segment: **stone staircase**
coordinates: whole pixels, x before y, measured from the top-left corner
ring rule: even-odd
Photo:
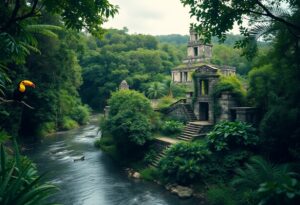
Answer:
[[[157,167],[159,163],[159,162],[166,154],[166,150],[171,146],[169,145],[167,146],[162,150],[160,150],[153,161],[150,165],[150,166],[155,167]]]
[[[210,131],[213,126],[213,124],[209,122],[203,121],[192,121],[194,122],[189,122],[186,126],[182,134],[175,139],[164,137],[157,138],[155,144],[157,155],[156,155],[154,160],[153,161],[150,165],[150,167],[157,167],[159,163],[159,162],[166,154],[167,149],[172,145],[183,141],[190,141],[194,139],[196,137],[206,136],[206,134]]]
[[[189,104],[183,104],[185,111],[186,115],[187,114],[189,121],[196,121],[197,119],[194,113],[191,105]]]
[[[194,122],[189,122],[186,126],[184,130],[181,135],[177,137],[177,139],[185,141],[190,141],[194,139],[195,137],[199,137],[203,136],[203,137],[209,132],[213,125],[214,124],[207,122],[203,121],[192,121]]]

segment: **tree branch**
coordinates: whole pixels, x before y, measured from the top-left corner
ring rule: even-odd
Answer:
[[[22,16],[17,17],[17,14],[19,10],[21,5],[20,4],[20,0],[16,0],[15,6],[11,16],[9,20],[5,23],[3,27],[0,27],[0,31],[5,31],[5,29],[9,28],[12,24],[12,23],[23,20],[30,17],[36,16],[35,11],[36,8],[39,0],[34,0],[31,10],[26,14]]]
[[[14,21],[20,21],[22,20],[36,15],[35,12],[36,7],[39,0],[34,0],[33,7],[32,5],[31,11],[24,15],[16,18],[15,17]]]
[[[0,104],[8,103],[12,103],[16,102],[25,106],[30,109],[35,109],[35,108],[27,104],[26,102],[22,101],[9,100],[4,98],[0,97]]]
[[[269,11],[269,9],[258,0],[256,0],[257,4],[267,13],[263,15],[268,16],[273,19],[284,24],[297,30],[300,30],[300,26],[287,21],[284,19],[274,15],[274,14]]]

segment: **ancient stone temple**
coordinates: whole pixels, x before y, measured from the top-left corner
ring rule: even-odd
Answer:
[[[182,64],[176,67],[172,71],[172,83],[184,85],[188,88],[188,92],[186,98],[174,103],[169,110],[171,115],[177,115],[180,119],[184,118],[188,121],[205,121],[211,123],[223,120],[230,120],[253,121],[254,117],[254,109],[246,107],[236,107],[238,106],[234,98],[231,93],[225,92],[221,94],[220,98],[216,99],[213,98],[212,93],[214,87],[218,82],[221,75],[229,76],[230,75],[235,75],[236,71],[233,67],[222,65],[213,65],[210,61],[212,57],[212,45],[208,44],[204,44],[203,40],[193,31],[190,31],[190,36],[187,48],[187,57],[183,60]],[[218,105],[218,113],[216,113],[216,108]]]
[[[218,66],[210,64],[210,63],[212,56],[212,45],[210,44],[205,44],[203,40],[197,33],[192,30],[190,30],[190,36],[189,41],[187,47],[187,57],[183,60],[182,64],[172,69],[172,79],[173,83],[190,84],[192,84],[193,79],[192,78],[192,73],[198,68],[203,65],[210,66],[219,69],[219,73],[220,72],[225,75],[234,75],[235,73],[235,69],[234,67],[226,66]]]

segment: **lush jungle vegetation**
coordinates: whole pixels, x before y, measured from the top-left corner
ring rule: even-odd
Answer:
[[[179,134],[183,128],[184,124],[153,110],[153,104],[157,108],[164,108],[184,96],[186,88],[171,83],[170,74],[172,68],[181,63],[186,55],[187,36],[176,35],[156,36],[138,34],[130,35],[125,27],[121,30],[111,29],[105,30],[100,26],[107,18],[115,15],[118,8],[110,4],[107,0],[97,1],[38,0],[28,1],[0,1],[0,142],[1,146],[0,181],[0,204],[38,204],[56,189],[54,186],[42,183],[34,165],[30,160],[20,155],[17,141],[31,139],[61,130],[71,129],[88,122],[89,114],[94,111],[101,112],[106,105],[111,105],[110,116],[101,122],[103,137],[100,142],[101,148],[118,160],[139,170],[146,179],[158,179],[165,183],[176,183],[194,187],[204,193],[209,204],[296,204],[300,197],[299,167],[300,153],[300,105],[299,101],[300,89],[299,26],[300,4],[299,0],[286,0],[282,6],[279,0],[261,1],[198,1],[180,0],[185,5],[191,8],[190,14],[203,20],[193,26],[206,40],[214,45],[211,64],[236,66],[238,78],[222,78],[214,93],[216,97],[223,91],[233,91],[240,100],[241,104],[258,107],[259,111],[259,123],[256,128],[242,122],[222,122],[216,125],[206,138],[189,143],[180,143],[170,148],[156,169],[145,168],[154,158],[156,153],[151,140],[158,135],[172,136]],[[35,88],[27,87],[25,96],[22,101],[14,100],[14,94],[18,89],[18,83],[25,79],[34,82]],[[226,35],[235,22],[240,26],[241,36]],[[127,80],[131,91],[117,91],[121,80]],[[249,17],[247,28],[243,22],[245,15]],[[7,153],[13,147],[13,152]]]
[[[183,4],[191,8],[190,14],[201,19],[201,22],[194,24],[194,28],[210,43],[212,36],[216,36],[222,41],[226,39],[226,32],[231,29],[236,20],[242,34],[235,43],[215,45],[214,56],[212,60],[213,64],[229,64],[237,67],[237,71],[241,76],[237,78],[228,78],[222,77],[213,93],[216,97],[223,91],[231,91],[240,100],[240,104],[259,108],[259,122],[256,127],[242,122],[221,122],[215,125],[214,129],[203,139],[197,139],[191,142],[184,142],[173,145],[166,151],[166,155],[161,160],[157,168],[150,168],[145,166],[156,158],[155,149],[151,145],[151,137],[143,144],[138,145],[135,159],[127,158],[122,163],[141,171],[142,176],[149,180],[159,180],[163,183],[175,183],[191,187],[205,194],[208,204],[299,204],[300,196],[299,169],[299,145],[300,105],[298,100],[300,79],[299,42],[300,27],[299,22],[300,1],[284,1],[284,6],[278,1],[213,1],[209,0],[199,1],[182,0]],[[125,119],[120,120],[112,127],[106,126],[102,127],[107,133],[100,142],[100,147],[105,148],[116,145],[114,135],[110,132],[118,127],[127,130],[122,121],[131,120],[125,124],[130,126],[133,121],[130,117],[116,115]],[[182,39],[187,36],[170,35],[172,36],[158,36],[159,43],[165,42],[175,45],[182,45]],[[154,137],[158,130],[162,131],[168,116],[158,115],[159,119],[152,123],[152,132]],[[115,148],[114,158],[120,161],[121,156]],[[111,115],[105,122],[112,123],[113,117]],[[139,126],[132,134],[143,130]],[[243,22],[245,14],[249,18],[247,22]],[[118,90],[114,96],[123,94]],[[167,92],[163,98],[170,97]],[[262,40],[268,43],[257,43]],[[241,54],[247,58],[240,58]],[[141,92],[148,93],[138,89]]]

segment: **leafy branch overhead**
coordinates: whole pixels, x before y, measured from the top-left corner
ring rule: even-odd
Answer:
[[[109,17],[113,17],[118,11],[118,7],[113,5],[107,0],[96,0],[98,1],[90,0],[81,0],[77,1],[63,0],[28,0],[24,1],[18,0],[11,1],[1,1],[0,6],[0,32],[6,32],[11,34],[11,32],[15,32],[16,25],[20,25],[24,21],[40,16],[42,12],[47,11],[51,13],[60,15],[65,23],[66,27],[78,30],[85,30],[94,35],[98,35],[102,29],[101,30],[101,26]]]
[[[278,26],[286,28],[290,32],[297,38],[300,39],[300,25],[296,14],[299,7],[299,1],[287,0],[282,1],[278,0],[268,0],[264,1],[258,0],[233,0],[231,1],[227,0],[223,1],[207,0],[201,0],[197,1],[193,0],[181,0],[184,6],[190,6],[190,13],[191,17],[196,17],[197,23],[192,24],[192,27],[203,36],[206,42],[209,42],[213,36],[217,36],[223,42],[226,38],[226,32],[229,32],[234,26],[236,22],[242,35],[246,37],[244,40],[237,43],[237,47],[245,47],[249,44],[253,43],[253,39],[257,39],[262,36],[267,36],[277,30]],[[251,52],[255,52],[255,50]]]

